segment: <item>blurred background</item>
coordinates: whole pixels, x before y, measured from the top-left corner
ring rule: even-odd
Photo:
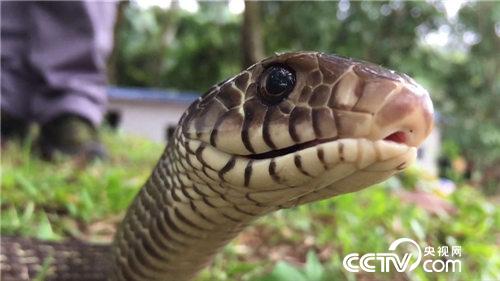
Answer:
[[[72,159],[69,163],[45,162],[31,155],[31,141],[2,147],[1,233],[55,240],[71,237],[93,241],[109,241],[125,209],[146,178],[163,149],[163,144],[185,108],[212,85],[234,75],[255,62],[276,52],[310,50],[343,55],[373,62],[408,74],[430,91],[436,110],[436,130],[419,152],[418,163],[400,175],[367,190],[267,216],[245,231],[204,271],[198,280],[500,280],[500,192],[500,84],[499,80],[500,50],[500,3],[468,1],[384,2],[245,2],[238,0],[212,2],[184,1],[132,1],[119,3],[114,31],[114,47],[107,64],[110,86],[107,91],[109,103],[101,135],[109,155],[108,159],[87,166],[79,159]],[[391,242],[400,237],[408,237],[418,242],[420,246],[461,246],[461,273],[428,273],[421,268],[405,273],[350,273],[342,268],[342,258],[350,253],[386,252]]]

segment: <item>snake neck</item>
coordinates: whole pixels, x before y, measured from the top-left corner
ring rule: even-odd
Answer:
[[[218,178],[203,164],[203,160],[193,151],[186,150],[184,145],[176,139],[170,143],[151,175],[129,209],[115,237],[113,268],[114,280],[189,280],[210,262],[215,253],[237,235],[241,230],[256,218],[270,211],[270,207],[261,206],[238,192],[223,186]]]

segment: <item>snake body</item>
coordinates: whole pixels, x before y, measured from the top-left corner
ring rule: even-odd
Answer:
[[[252,66],[235,76],[213,87],[187,109],[151,175],[133,202],[119,228],[112,248],[102,247],[102,253],[109,250],[98,263],[91,256],[79,259],[82,265],[96,264],[94,270],[70,268],[60,274],[52,274],[52,280],[100,280],[108,277],[112,280],[190,280],[209,263],[214,255],[255,219],[271,212],[359,190],[384,180],[408,166],[416,158],[416,148],[429,134],[433,125],[433,109],[428,93],[411,78],[369,63],[342,57],[314,52],[298,52],[275,55]],[[3,263],[16,255],[12,249],[15,241],[2,241]],[[8,271],[1,270],[3,279],[10,276]],[[76,278],[63,278],[64,272]],[[80,244],[81,252],[88,246]]]

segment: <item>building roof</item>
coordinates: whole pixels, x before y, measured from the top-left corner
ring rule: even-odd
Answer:
[[[109,99],[122,100],[139,101],[162,102],[169,103],[173,102],[180,103],[190,103],[197,99],[201,94],[194,92],[189,92],[179,91],[168,89],[135,88],[131,87],[120,87],[110,86],[107,91]]]

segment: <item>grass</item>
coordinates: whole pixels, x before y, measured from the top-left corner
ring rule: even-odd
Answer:
[[[342,280],[500,280],[500,210],[479,192],[469,186],[462,186],[450,195],[441,194],[435,181],[416,169],[410,169],[404,175],[358,193],[346,195],[293,209],[280,211],[261,219],[245,231],[216,257],[211,267],[201,273],[198,281],[219,280],[241,280],[264,281],[301,280],[307,281]],[[10,145],[2,150],[2,162],[1,233],[51,240],[61,240],[70,236],[90,241],[111,241],[116,226],[128,205],[147,177],[162,151],[162,146],[144,140],[107,132],[103,137],[111,158],[106,161],[95,163],[85,168],[77,161],[62,161],[58,163],[47,163],[34,157],[29,143],[23,146]],[[419,266],[415,271],[404,273],[350,273],[342,268],[343,257],[350,253],[386,252],[391,242],[402,237],[408,237],[418,242],[422,249],[426,246],[457,245],[462,246],[462,269],[460,273],[427,273]],[[415,189],[445,203],[449,210],[429,211],[425,205],[408,203],[401,194],[410,194]]]
[[[101,240],[110,240],[114,226],[145,180],[163,149],[161,145],[134,138],[126,137],[104,133],[104,141],[109,150],[110,159],[105,162],[98,162],[84,168],[79,161],[60,161],[56,163],[50,163],[33,156],[29,142],[23,147],[13,144],[2,150],[2,194],[0,202],[2,207],[1,228],[3,234],[15,234],[49,240],[55,240],[70,236],[92,241]]]

